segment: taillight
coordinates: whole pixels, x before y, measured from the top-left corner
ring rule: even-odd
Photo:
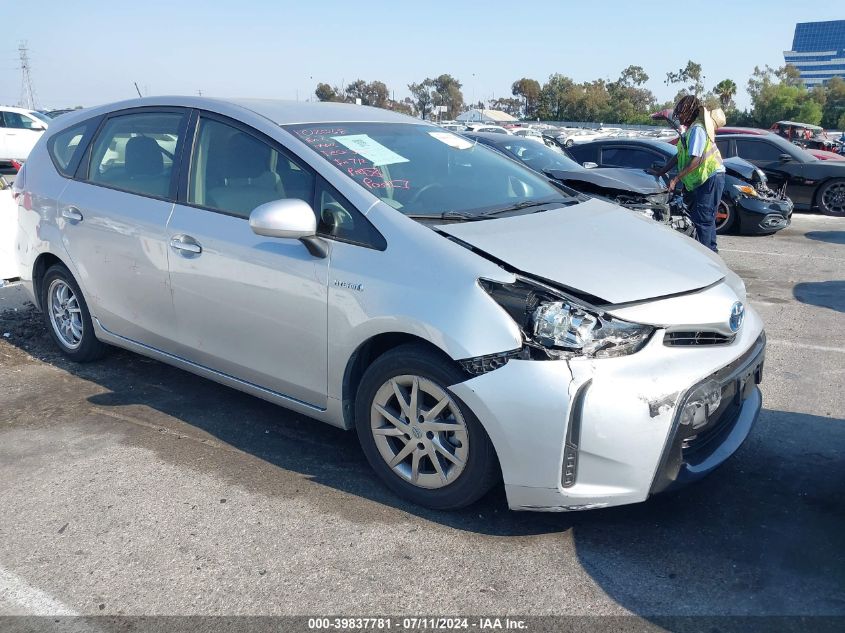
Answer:
[[[22,163],[16,160],[12,159],[11,161],[11,165],[13,169],[17,172],[21,169],[22,165]]]

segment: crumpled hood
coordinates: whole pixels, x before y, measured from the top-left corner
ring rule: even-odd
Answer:
[[[728,174],[749,181],[753,178],[754,171],[757,169],[755,165],[739,157],[730,157],[722,160]]]
[[[518,270],[594,296],[609,304],[627,303],[692,291],[708,286],[724,278],[727,269],[719,257],[693,240],[636,213],[598,199],[591,199],[577,205],[541,212],[495,219],[444,224],[434,227],[439,231],[454,237],[504,262]]]
[[[585,182],[601,187],[626,191],[647,195],[666,192],[667,188],[653,176],[641,170],[625,168],[592,168],[590,169],[566,170],[551,170],[546,172],[548,176],[568,184],[577,189],[577,182]]]

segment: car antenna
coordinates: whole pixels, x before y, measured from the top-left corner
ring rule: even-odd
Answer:
[[[138,82],[134,82],[134,85],[138,94],[139,98],[142,98],[142,95],[137,83]]]

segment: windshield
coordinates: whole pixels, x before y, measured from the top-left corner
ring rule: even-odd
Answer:
[[[51,118],[45,114],[37,111],[30,111],[29,114],[33,116],[46,123],[50,123],[51,122]]]
[[[399,123],[330,123],[317,125],[287,125],[283,127],[308,144],[332,165],[387,204],[407,215],[440,216],[446,213],[481,216],[490,209],[526,205],[530,203],[566,201],[569,197],[546,180],[496,152],[456,134],[433,126]]]
[[[512,154],[531,168],[542,173],[558,170],[584,170],[582,166],[559,151],[548,147],[538,142],[514,136],[501,141],[497,139],[491,144]]]

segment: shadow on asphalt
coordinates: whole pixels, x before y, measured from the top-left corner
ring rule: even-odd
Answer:
[[[837,244],[845,244],[845,231],[810,231],[805,233],[805,237],[812,240],[832,243]]]
[[[841,280],[833,280],[835,281],[811,282],[806,282],[796,283],[793,288],[793,296],[800,302],[842,312],[845,312],[845,281]]]
[[[29,320],[29,338],[14,335],[8,340],[35,357],[109,390],[87,400],[96,407],[146,406],[201,430],[234,447],[279,468],[303,474],[312,481],[456,529],[491,536],[527,536],[571,532],[581,564],[615,601],[638,615],[798,613],[816,612],[845,614],[845,492],[845,420],[766,409],[745,446],[725,466],[700,483],[680,491],[661,495],[641,504],[591,512],[549,514],[508,511],[501,486],[469,508],[454,512],[435,512],[407,504],[385,489],[372,473],[359,448],[355,434],[312,421],[258,399],[129,352],[116,351],[99,363],[84,365],[72,364],[59,355],[33,311],[20,311],[15,320]],[[351,507],[325,506],[327,513],[345,514],[365,512],[358,503]],[[237,478],[237,467],[219,476]],[[4,328],[11,327],[2,315],[0,321]]]

